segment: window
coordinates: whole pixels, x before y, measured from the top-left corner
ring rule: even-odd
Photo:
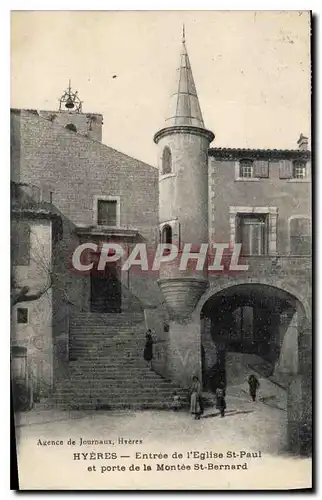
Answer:
[[[168,174],[172,172],[172,157],[170,148],[166,146],[163,151],[162,160],[162,175],[164,175]]]
[[[97,205],[97,225],[113,226],[117,226],[117,200],[98,200]]]
[[[171,226],[167,225],[165,225],[162,230],[161,238],[161,242],[165,244],[171,244],[172,242],[172,230]]]
[[[302,179],[306,178],[306,163],[304,162],[294,162],[293,165],[293,177],[296,179]]]
[[[20,346],[12,346],[11,363],[11,374],[13,380],[22,380],[22,381],[26,379],[27,371],[27,348]]]
[[[312,242],[311,241],[311,226],[310,219],[306,218],[294,218],[290,220],[290,253],[293,255],[310,255],[311,253]]]
[[[267,254],[268,240],[268,218],[266,214],[261,215],[255,214],[239,214],[237,217],[237,242],[242,244],[242,255],[263,255]]]
[[[250,160],[241,160],[240,163],[240,169],[239,173],[240,177],[246,178],[250,178],[253,177],[253,162]]]
[[[18,308],[17,311],[17,323],[20,324],[27,324],[28,322],[28,309],[26,308]]]
[[[17,266],[28,266],[30,261],[30,248],[31,244],[30,239],[30,226],[27,222],[23,221],[12,221],[11,238],[12,265]]]
[[[71,131],[76,132],[77,132],[77,128],[76,127],[74,124],[70,123],[71,124],[67,124],[65,128]]]

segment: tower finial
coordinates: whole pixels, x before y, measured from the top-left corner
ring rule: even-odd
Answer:
[[[183,22],[182,31],[182,42],[184,45],[185,41],[185,25]]]

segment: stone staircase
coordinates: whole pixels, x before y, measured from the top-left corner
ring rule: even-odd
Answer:
[[[173,392],[177,392],[186,403],[187,392],[174,383],[164,379],[149,368],[143,358],[146,328],[142,313],[101,314],[95,313],[80,313],[71,319],[70,326],[70,360],[63,375],[56,381],[54,397],[56,406],[65,409],[162,408],[171,407]]]

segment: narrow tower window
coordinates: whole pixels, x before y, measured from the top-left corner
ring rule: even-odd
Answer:
[[[162,175],[163,175],[171,173],[172,169],[172,157],[170,148],[166,146],[163,151],[162,160]]]
[[[169,225],[165,225],[162,230],[162,243],[167,244],[171,244],[172,242],[172,229]]]

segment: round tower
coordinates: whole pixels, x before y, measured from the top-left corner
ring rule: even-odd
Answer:
[[[206,264],[203,270],[195,270],[196,261],[189,261],[194,263],[193,268],[179,270],[179,265],[188,249],[187,244],[192,245],[190,252],[198,250],[201,244],[208,244],[208,150],[210,142],[214,139],[214,134],[205,128],[183,34],[180,62],[177,69],[175,90],[170,99],[170,107],[165,122],[165,126],[155,134],[154,141],[158,146],[159,188],[159,231],[161,243],[171,243],[179,248],[179,257],[174,261],[161,263],[159,285],[164,295],[171,317],[178,319],[183,319],[190,315],[199,299],[208,285]]]

